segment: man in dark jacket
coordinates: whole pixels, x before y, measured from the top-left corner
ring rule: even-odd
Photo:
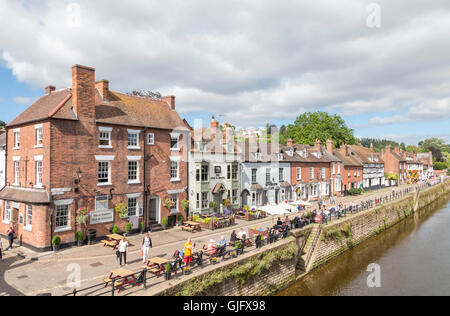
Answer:
[[[14,247],[12,247],[14,239],[14,236],[15,232],[12,226],[11,226],[9,230],[8,229],[7,234],[9,242],[9,246],[6,250],[12,249]]]

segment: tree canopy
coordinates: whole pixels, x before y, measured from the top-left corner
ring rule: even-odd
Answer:
[[[385,139],[366,138],[363,138],[359,139],[360,144],[365,147],[370,147],[371,143],[373,145],[374,151],[379,152],[387,146],[394,147],[401,147],[402,149],[406,149],[405,148],[403,143],[399,145],[397,142]]]
[[[316,111],[318,112],[309,112],[302,114],[296,118],[294,124],[289,124],[285,133],[280,133],[280,142],[285,144],[287,139],[292,138],[296,144],[308,144],[313,145],[316,139],[320,139],[323,144],[329,139],[331,139],[336,147],[339,146],[343,141],[347,144],[355,144],[357,141],[353,134],[353,129],[349,128],[343,119],[338,115],[331,115],[325,112]]]
[[[0,128],[2,128],[6,126],[6,123],[4,121],[0,120]]]

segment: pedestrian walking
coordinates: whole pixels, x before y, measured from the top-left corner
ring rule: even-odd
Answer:
[[[121,241],[120,239],[119,246],[119,250],[120,256],[119,258],[120,262],[120,266],[122,266],[122,259],[123,261],[125,266],[127,266],[127,256],[126,258],[128,247],[128,242],[127,242],[125,237],[123,237]]]
[[[149,252],[151,247],[152,249],[152,241],[148,232],[145,235],[144,239],[143,237],[142,249],[143,263],[145,264],[149,258]]]
[[[13,247],[14,236],[15,232],[12,226],[11,226],[7,232],[7,234],[9,242],[9,246],[6,250],[12,249]]]
[[[190,237],[185,244],[184,247],[184,259],[185,263],[186,271],[189,271],[190,269],[190,264],[192,260],[192,254],[193,248]]]

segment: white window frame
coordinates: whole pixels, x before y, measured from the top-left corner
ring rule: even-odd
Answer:
[[[310,167],[310,180],[313,180],[314,178],[314,167]]]
[[[112,128],[110,127],[104,127],[100,126],[99,129],[99,148],[112,148],[112,140],[111,142],[112,134]],[[102,140],[106,140],[108,141],[108,145],[101,145],[100,142]],[[107,138],[102,138],[102,134],[104,134],[108,136]]]
[[[147,136],[147,144],[150,145],[154,145],[155,143],[155,137],[154,133],[148,133]]]
[[[252,184],[256,184],[257,182],[257,168],[252,168],[251,171],[251,176]]]
[[[26,204],[25,211],[25,222],[24,229],[28,231],[32,231],[32,213],[33,213],[32,209],[32,205],[30,204]]]
[[[35,126],[35,141],[36,143],[34,147],[37,148],[42,148],[43,146],[43,124],[38,124],[36,125]]]
[[[133,149],[140,150],[139,136],[141,131],[139,130],[127,129],[128,133],[127,142],[130,135],[136,135],[136,145],[129,145],[129,143],[127,143],[128,145],[127,149]]]
[[[3,221],[1,221],[5,224],[10,224],[10,223],[12,219],[12,212],[11,201],[6,201],[5,199],[4,204],[4,208]]]
[[[322,177],[322,179],[325,179],[326,177],[326,168],[322,167],[321,173]]]
[[[297,180],[301,180],[302,178],[302,169],[301,167],[297,167],[296,170],[296,174]]]
[[[72,200],[70,200],[70,203],[64,200],[60,200],[62,201],[56,201],[54,202],[55,206],[55,218],[54,220],[55,224],[55,228],[54,232],[56,233],[61,232],[68,231],[72,230],[71,225],[71,220],[70,222],[71,216],[71,208]],[[58,207],[67,207],[67,224],[64,226],[58,227],[56,226],[57,220],[57,213]]]
[[[139,156],[127,156],[128,162],[128,167],[127,171],[128,175],[127,174],[128,184],[140,184],[140,163],[141,157]],[[129,180],[129,163],[131,162],[135,162],[137,163],[136,170],[136,179]]]
[[[128,197],[127,205],[128,211],[128,217],[138,217],[139,215],[139,201],[137,197]],[[134,201],[133,200],[136,202],[135,207],[135,212],[134,214],[130,214],[130,201]]]
[[[13,157],[14,177],[14,181],[13,185],[15,186],[19,186],[20,180],[20,157]]]
[[[170,199],[175,202],[174,206],[171,209],[171,211],[178,211],[179,198],[179,194],[177,193],[173,194],[170,194]]]
[[[20,149],[20,128],[16,129],[13,130],[14,138],[14,145],[13,149],[15,150]]]
[[[178,133],[170,133],[170,150],[173,151],[180,151],[180,134]],[[176,142],[176,147],[172,147],[172,140],[175,140],[176,138],[177,144]]]
[[[175,160],[172,158],[171,157],[170,164],[170,180],[171,182],[180,181],[179,175],[180,171],[179,168],[180,170],[179,160]],[[176,178],[172,177],[172,164],[176,164],[177,174]]]
[[[34,187],[37,188],[42,188],[43,176],[43,156],[36,156],[34,157],[35,163],[35,183]],[[38,166],[40,163],[40,175]]]
[[[111,163],[109,160],[105,160],[103,161],[97,161],[97,185],[100,186],[105,186],[112,185],[111,180]],[[100,163],[107,163],[107,169],[108,167],[107,173],[108,171],[108,177],[106,182],[99,182],[100,178],[99,177],[99,173]]]

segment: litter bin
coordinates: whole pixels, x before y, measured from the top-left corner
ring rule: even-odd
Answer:
[[[87,237],[88,245],[89,245],[93,244],[96,240],[96,229],[88,229],[87,232]]]

